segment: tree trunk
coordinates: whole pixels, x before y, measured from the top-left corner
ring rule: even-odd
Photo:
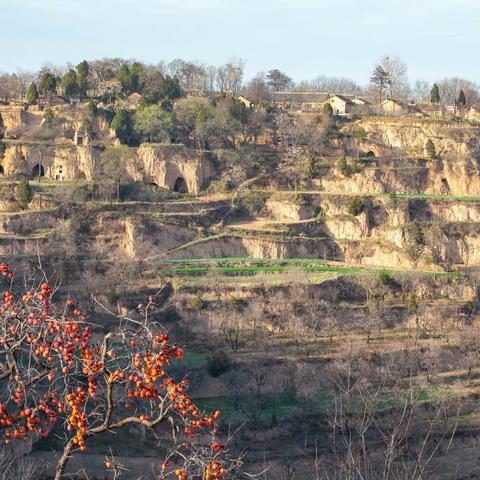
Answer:
[[[54,480],[61,480],[65,471],[65,468],[67,463],[70,458],[70,455],[74,445],[72,440],[70,440],[65,447],[56,467]]]

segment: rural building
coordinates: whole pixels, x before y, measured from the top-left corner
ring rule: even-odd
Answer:
[[[368,101],[358,97],[354,94],[336,94],[324,92],[274,92],[272,100],[274,107],[280,110],[284,110],[294,112],[322,112],[323,107],[326,102],[331,103],[334,113],[340,115],[351,113],[357,108],[370,105]]]
[[[474,122],[480,122],[480,105],[473,105],[467,113],[465,117],[468,120]]]
[[[343,95],[332,95],[328,100],[332,107],[334,115],[344,115],[352,113],[352,112],[356,105],[352,100]]]
[[[398,100],[391,99],[387,99],[383,101],[382,100],[381,105],[382,109],[386,112],[390,112],[399,113],[405,112],[407,110],[407,106],[405,102]]]
[[[284,110],[294,112],[321,112],[324,104],[328,101],[329,95],[328,93],[316,92],[274,92],[272,96],[272,102],[275,107],[280,110]]]
[[[414,102],[408,103],[404,101],[400,100],[393,99],[387,98],[386,100],[382,101],[380,105],[384,112],[388,113],[397,114],[413,113],[420,112],[419,107]]]
[[[255,107],[255,103],[243,96],[238,96],[237,99],[244,104],[246,108],[251,109],[252,109]]]

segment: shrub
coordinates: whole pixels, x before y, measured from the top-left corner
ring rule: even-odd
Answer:
[[[27,208],[28,204],[32,201],[33,197],[33,190],[29,182],[25,179],[21,179],[18,184],[16,188],[16,199],[22,209]]]
[[[367,133],[365,129],[362,127],[360,127],[356,132],[355,130],[354,136],[358,138],[365,138],[367,137]]]
[[[355,159],[352,166],[351,165],[351,170],[352,174],[356,174],[361,172],[362,171],[362,167],[360,163],[357,159]]]
[[[409,233],[411,239],[416,245],[423,246],[425,245],[425,239],[423,231],[421,226],[419,222],[418,221],[414,221],[411,225]]]
[[[327,103],[324,103],[322,110],[324,114],[329,115],[327,116],[332,116],[333,114],[333,109],[330,103],[329,102],[325,102]]]
[[[385,271],[381,271],[379,274],[379,280],[382,285],[389,285],[392,279],[390,274],[389,273]]]
[[[337,167],[340,172],[343,176],[348,177],[352,175],[353,174],[360,173],[362,170],[361,164],[356,159],[353,164],[354,165],[349,164],[345,156],[341,156],[337,163]]]
[[[88,115],[92,118],[96,116],[98,112],[98,109],[96,104],[92,98],[88,103],[87,106],[87,111]]]
[[[410,293],[408,296],[407,301],[407,311],[409,314],[413,314],[416,313],[417,309],[417,303],[416,296],[414,293]]]
[[[417,221],[413,221],[407,228],[408,239],[407,248],[407,253],[413,260],[417,260],[420,256],[426,243],[424,233],[421,224]]]
[[[208,363],[208,371],[213,377],[217,377],[228,371],[230,367],[230,360],[227,354],[222,350],[218,351],[214,351],[210,357]]]
[[[353,173],[352,168],[348,163],[346,158],[347,157],[343,156],[338,160],[337,165],[337,167],[341,174],[346,177],[350,176]]]
[[[357,216],[361,214],[364,210],[365,209],[365,205],[364,200],[358,197],[354,197],[356,198],[351,199],[348,206],[348,213],[353,216]]]
[[[389,193],[389,204],[391,208],[396,208],[398,204],[398,199],[397,195],[395,191],[393,191]]]
[[[44,125],[48,126],[52,126],[54,118],[54,114],[51,108],[48,108],[44,111],[43,116],[43,121]]]
[[[430,159],[434,159],[436,156],[436,151],[435,146],[432,140],[430,139],[427,140],[425,148],[426,153]]]
[[[196,309],[198,311],[202,310],[206,307],[206,303],[205,302],[202,298],[199,292],[197,292],[192,304],[195,310]]]

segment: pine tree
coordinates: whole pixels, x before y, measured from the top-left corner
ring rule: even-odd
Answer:
[[[457,102],[457,105],[461,106],[465,106],[466,104],[466,98],[465,93],[463,89],[461,89],[459,95]]]
[[[33,81],[29,86],[26,97],[26,102],[30,105],[34,105],[36,104],[39,97],[39,93],[36,85]]]
[[[127,95],[132,93],[132,75],[129,68],[127,64],[123,64],[118,70],[115,75],[115,79],[120,82],[122,93]]]
[[[30,184],[26,179],[22,179],[17,185],[16,190],[16,200],[20,205],[22,209],[25,209],[32,200],[33,198],[33,190]]]
[[[78,93],[78,88],[77,77],[76,73],[73,69],[69,69],[65,74],[62,79],[62,87],[64,94],[69,96]]]
[[[437,84],[435,83],[432,88],[431,91],[431,103],[440,103],[440,97],[439,88]]]
[[[96,104],[92,98],[88,103],[87,105],[87,109],[88,115],[92,118],[96,116],[98,112],[98,108]]]
[[[55,76],[50,72],[45,72],[41,77],[38,89],[41,94],[46,96],[46,95],[55,93],[57,84],[57,80]]]
[[[89,65],[87,61],[83,60],[81,63],[77,65],[76,70],[76,75],[78,87],[81,93],[85,94],[88,88]]]
[[[111,123],[111,127],[122,144],[127,144],[130,138],[131,134],[131,122],[128,113],[125,109],[118,109]]]

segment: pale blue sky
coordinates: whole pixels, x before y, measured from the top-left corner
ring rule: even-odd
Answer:
[[[374,62],[383,54],[398,55],[409,65],[409,78],[433,80],[447,76],[462,76],[475,81],[480,80],[480,0],[0,0],[0,71],[12,71],[19,67],[35,70],[48,61],[59,64],[112,56],[134,58],[152,63],[177,58],[188,60],[201,60],[218,65],[235,55],[246,59],[247,76],[274,68],[283,70],[296,80],[310,79],[320,74],[348,76],[363,84],[367,82]]]

